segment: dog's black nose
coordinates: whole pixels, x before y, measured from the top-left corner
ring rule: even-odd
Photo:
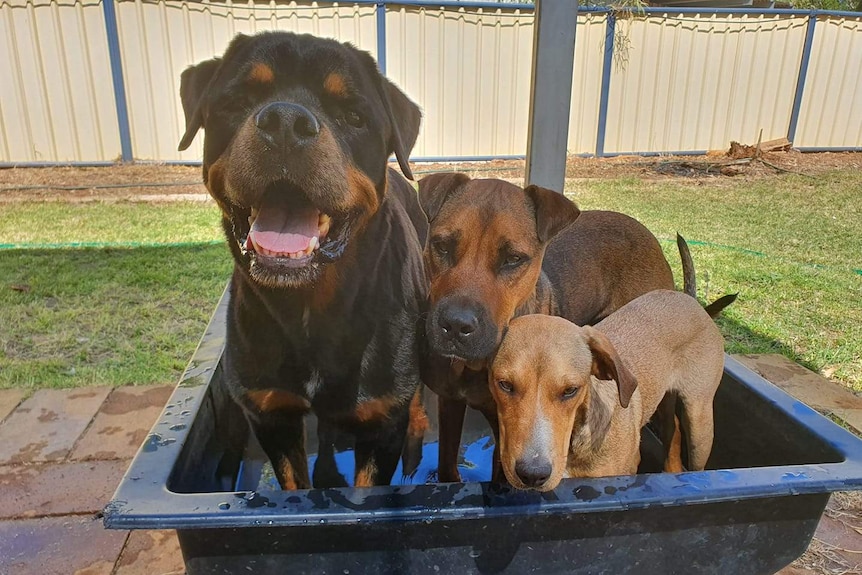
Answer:
[[[459,306],[451,306],[441,310],[439,318],[439,325],[445,336],[450,340],[459,339],[463,340],[467,338],[477,331],[479,323],[476,313],[467,308]]]
[[[487,310],[480,303],[469,298],[457,296],[443,298],[434,305],[429,312],[426,324],[426,333],[431,351],[435,354],[450,357],[456,357],[466,361],[484,360],[491,356],[499,342],[498,329]]]
[[[549,478],[552,472],[552,465],[548,462],[537,459],[532,462],[518,461],[516,464],[515,471],[519,479],[528,487],[538,487],[544,484]]]
[[[255,122],[260,136],[272,146],[287,149],[308,144],[316,138],[320,131],[320,124],[313,114],[307,109],[302,106],[285,102],[274,102],[267,105],[258,112],[255,118]]]

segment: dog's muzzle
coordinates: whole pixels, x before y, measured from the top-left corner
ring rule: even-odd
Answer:
[[[472,361],[485,360],[494,352],[498,343],[498,329],[491,320],[485,308],[472,301],[462,298],[452,297],[442,299],[430,312],[426,326],[426,331],[432,350],[438,355]]]
[[[515,467],[515,472],[519,480],[528,488],[537,489],[542,487],[548,480],[552,474],[553,468],[550,461],[540,458],[534,458],[529,460],[517,460]]]

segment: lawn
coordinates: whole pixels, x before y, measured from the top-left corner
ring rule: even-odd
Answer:
[[[661,241],[679,284],[682,280],[678,253],[673,239],[677,230],[689,241],[698,274],[699,298],[711,300],[727,292],[739,292],[739,299],[718,318],[730,353],[779,353],[862,392],[862,173],[847,169],[815,177],[788,175],[756,181],[722,180],[712,183],[645,182],[631,179],[596,182],[573,186],[568,192],[583,208],[620,210],[641,220]]]
[[[0,214],[0,251],[0,381],[0,387],[69,387],[92,385],[171,383],[178,379],[200,337],[231,270],[230,256],[220,234],[218,211],[213,204],[188,203],[50,204],[6,204]],[[28,244],[36,248],[8,249],[8,244]],[[74,247],[55,249],[43,247],[72,242]],[[98,247],[107,244],[120,244],[119,248]]]
[[[184,367],[230,274],[230,255],[221,238],[217,210],[212,203],[40,203],[23,201],[2,205],[0,219],[0,387],[62,387],[175,382]],[[700,298],[711,300],[727,292],[740,292],[739,300],[718,319],[731,353],[778,352],[857,390],[862,390],[862,200],[862,173],[840,169],[813,178],[788,174],[760,179],[659,180],[617,179],[573,182],[566,191],[585,209],[616,209],[637,217],[658,236],[681,284],[679,259],[673,239],[677,230],[689,240],[698,273]]]

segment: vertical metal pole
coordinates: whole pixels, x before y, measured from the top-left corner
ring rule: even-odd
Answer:
[[[536,0],[528,136],[525,180],[529,184],[535,184],[560,192],[564,186],[574,61],[574,50],[578,8],[578,0]]]
[[[386,53],[386,6],[385,2],[376,2],[376,22],[377,44],[377,62],[381,73],[385,75],[387,70]]]
[[[813,11],[809,16],[807,27],[806,35],[803,47],[795,95],[789,123],[787,139],[792,143],[794,142],[804,92],[804,88],[809,64],[817,16],[817,12]]]
[[[596,145],[596,157],[604,157],[604,147],[606,131],[610,84],[612,69],[613,54],[615,37],[615,12],[609,11],[607,17],[607,24],[604,49],[604,55],[600,97]]]
[[[133,156],[128,112],[123,72],[115,7],[115,0],[102,0],[113,86],[118,122],[121,150],[121,157],[123,162],[133,162]]]

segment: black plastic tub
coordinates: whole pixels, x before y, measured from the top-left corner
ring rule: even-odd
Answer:
[[[226,298],[223,298],[183,378],[105,511],[105,526],[117,529],[176,529],[189,575],[217,573],[333,573],[530,573],[637,574],[662,573],[773,574],[805,551],[832,491],[862,489],[862,441],[728,357],[715,406],[715,444],[708,471],[677,474],[652,473],[591,480],[565,479],[555,491],[543,494],[517,492],[487,483],[491,446],[483,420],[471,414],[465,425],[464,477],[483,480],[458,484],[427,484],[436,461],[436,436],[428,434],[424,464],[412,483],[376,488],[281,491],[261,474],[264,459],[251,443],[244,460],[225,471],[224,445],[215,427],[226,418],[212,383],[220,377],[219,359],[223,345]],[[654,437],[645,433],[643,471],[656,467]],[[311,423],[308,449],[317,449]],[[338,458],[347,463],[349,452]],[[225,485],[226,473],[234,483]]]

